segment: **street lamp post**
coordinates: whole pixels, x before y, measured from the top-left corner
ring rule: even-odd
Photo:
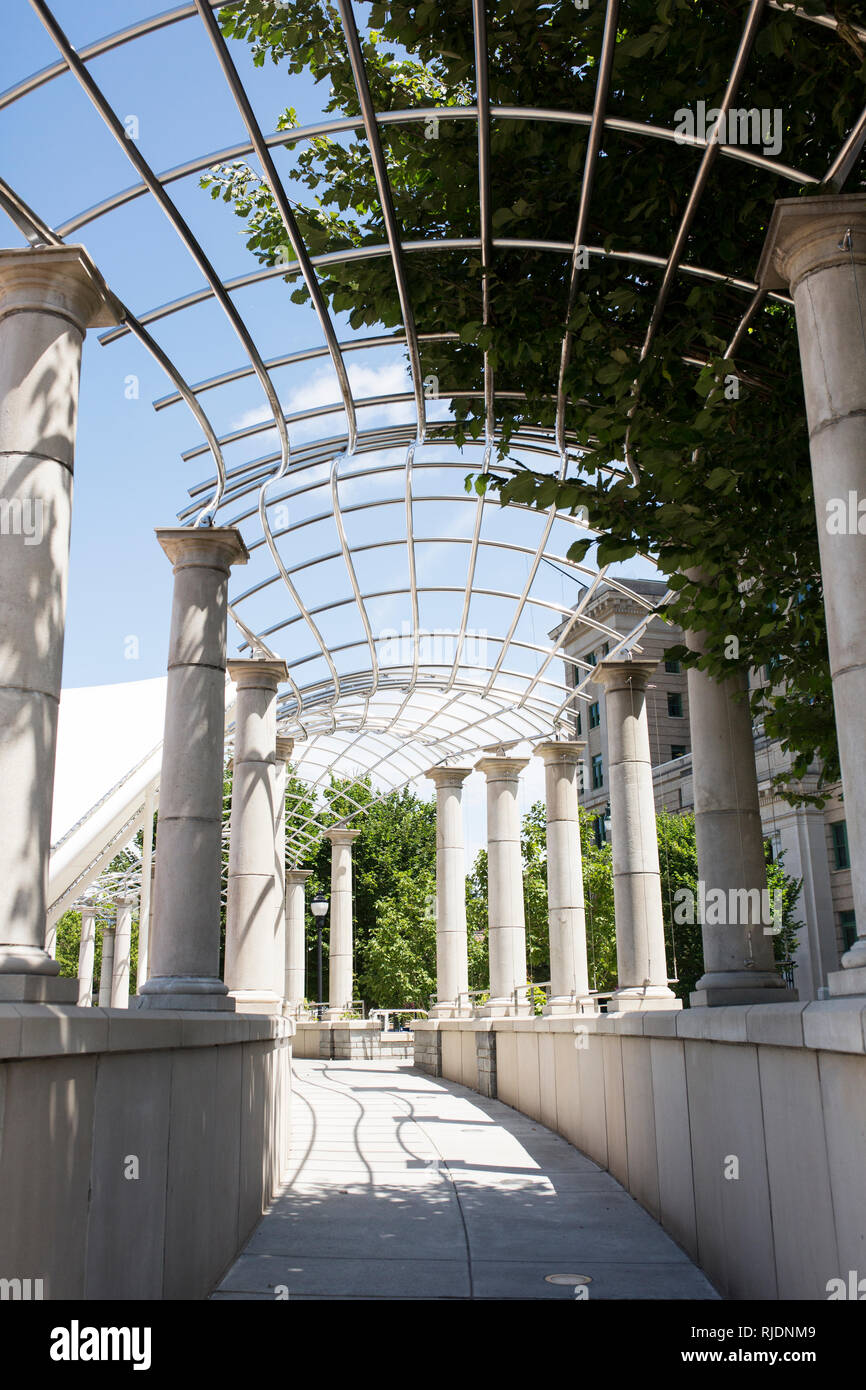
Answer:
[[[319,891],[311,901],[311,911],[316,923],[317,931],[317,982],[318,995],[317,1004],[321,1005],[323,998],[322,942],[322,934],[324,919],[328,911],[328,899]]]

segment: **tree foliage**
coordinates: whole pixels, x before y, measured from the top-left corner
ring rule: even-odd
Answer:
[[[491,126],[493,236],[500,240],[487,267],[476,248],[408,254],[406,270],[418,331],[442,337],[422,343],[422,374],[438,378],[440,394],[473,386],[480,395],[453,402],[458,442],[483,431],[482,362],[485,351],[499,392],[495,413],[504,464],[473,484],[496,491],[502,501],[585,512],[603,536],[596,554],[600,563],[651,552],[677,591],[666,616],[707,639],[700,665],[716,676],[776,661],[776,687],[753,692],[753,709],[794,757],[786,795],[803,796],[796,783],[817,755],[830,782],[838,770],[812,487],[795,326],[791,309],[772,297],[751,323],[733,362],[725,354],[750,299],[741,286],[755,274],[774,200],[816,190],[864,103],[866,48],[852,25],[860,7],[838,0],[833,29],[767,6],[735,101],[739,108],[779,113],[782,144],[777,161],[802,172],[803,184],[741,158],[717,157],[685,248],[684,261],[715,275],[676,274],[663,315],[653,315],[663,267],[677,238],[701,150],[637,131],[606,128],[586,229],[590,253],[568,313],[572,254],[534,248],[533,240],[573,244],[587,145],[587,126],[560,121],[493,119]],[[606,114],[616,120],[674,129],[680,111],[719,105],[747,14],[747,0],[623,0]],[[494,0],[486,5],[491,102],[589,113],[593,108],[605,5],[577,6],[570,0]],[[471,0],[437,4],[372,4],[363,51],[373,98],[379,111],[473,105],[475,91]],[[400,232],[406,241],[479,237],[476,122],[444,119],[380,126]],[[336,252],[385,242],[384,223],[366,143],[357,127],[298,146],[288,177],[299,185],[298,224],[312,253]],[[225,34],[251,45],[256,65],[270,61],[330,85],[326,112],[356,119],[359,106],[336,9],[322,0],[244,1],[220,14]],[[321,267],[321,285],[334,311],[346,311],[353,327],[402,323],[390,260],[380,256]],[[287,238],[269,191],[247,162],[212,169],[202,182],[244,219],[249,249],[267,266],[285,261]],[[564,381],[570,462],[563,479],[505,456],[523,426],[552,426],[565,320],[573,342]],[[488,277],[492,313],[485,324],[481,307],[482,268]],[[299,123],[288,106],[277,123],[288,132]],[[801,0],[806,15],[826,10],[825,0]],[[309,297],[289,266],[293,299]],[[590,539],[576,543],[571,558],[583,558]],[[856,170],[845,191],[865,186]]]

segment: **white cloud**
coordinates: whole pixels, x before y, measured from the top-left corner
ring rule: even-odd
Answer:
[[[404,362],[398,361],[372,367],[357,363],[349,363],[347,369],[350,385],[358,408],[363,411],[364,427],[376,424],[395,424],[406,420],[413,407],[410,402],[374,407],[364,407],[364,398],[411,392],[411,381]],[[337,377],[331,368],[320,368],[311,374],[300,386],[290,393],[284,402],[286,414],[291,415],[326,405],[334,405],[336,412],[342,412]],[[290,430],[291,442],[314,438],[329,431],[327,416],[319,416],[293,424]],[[244,412],[229,424],[233,432],[271,419],[269,408],[262,405]]]

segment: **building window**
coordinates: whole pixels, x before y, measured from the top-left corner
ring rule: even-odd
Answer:
[[[604,816],[599,815],[594,818],[593,824],[594,838],[596,847],[601,849],[606,840]]]
[[[668,716],[680,718],[683,717],[682,694],[678,692],[670,692],[667,696]]]
[[[593,702],[589,708],[589,729],[598,727],[600,723],[600,711],[599,702]]]
[[[601,650],[601,654],[602,658],[607,656],[610,650],[610,646],[609,642],[605,642]]]
[[[679,674],[681,669],[680,662],[676,660],[665,660],[665,672],[669,674]]]
[[[836,870],[850,869],[850,860],[847,835],[847,825],[845,820],[832,823],[830,827]]]
[[[854,910],[848,910],[840,913],[840,925],[843,943],[843,947],[845,951],[850,950],[857,938],[857,930]]]
[[[677,745],[671,745],[671,759],[673,760],[685,756],[687,749],[685,745],[675,744]]]
[[[603,762],[602,755],[599,754],[592,757],[591,765],[592,785],[593,790],[601,788],[604,782],[603,775]]]
[[[586,660],[590,666],[594,666],[597,664],[595,652],[589,652],[586,656]]]
[[[765,857],[768,863],[772,863],[777,861],[781,852],[781,830],[775,830],[765,837]]]
[[[581,730],[582,726],[581,719],[581,712],[578,710],[576,714],[576,736],[579,738],[581,735]]]

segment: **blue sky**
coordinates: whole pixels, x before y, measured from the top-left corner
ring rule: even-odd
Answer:
[[[180,453],[202,442],[198,426],[183,404],[155,414],[151,402],[172,388],[162,372],[132,336],[102,347],[93,332],[85,344],[82,374],[64,685],[75,686],[143,679],[164,674],[171,587],[170,567],[154,539],[154,528],[172,524],[187,501],[187,488],[211,473],[207,456],[184,463]],[[184,21],[93,61],[91,71],[121,118],[136,117],[139,148],[156,172],[244,140],[244,128],[199,20]],[[3,176],[54,227],[137,180],[137,175],[72,76],[68,73],[0,112],[0,154]],[[115,291],[137,314],[202,286],[202,277],[155,203],[145,197],[86,226],[68,240],[83,242]],[[190,382],[244,363],[244,351],[218,307],[211,302],[158,322],[153,331]],[[265,358],[321,344],[320,329],[309,306],[296,306],[272,284],[248,289],[235,296]],[[227,278],[253,269],[256,263],[243,244],[241,221],[199,188],[197,176],[172,184],[169,190],[221,275]],[[242,76],[253,76],[249,88],[260,125],[269,133],[287,105],[295,106],[302,123],[319,119],[327,94],[305,77],[290,77],[272,65],[253,70],[246,45],[234,43],[231,50]],[[10,0],[5,16],[5,44],[0,55],[0,87],[5,89],[56,58],[55,47],[26,0]],[[152,0],[54,0],[53,12],[77,48],[155,12]],[[333,375],[321,361],[280,371],[274,377],[286,410],[337,398]],[[202,399],[219,433],[262,417],[262,390],[250,379]],[[400,351],[383,349],[348,356],[354,384],[363,395],[406,388]],[[576,593],[574,583],[551,571],[543,581],[558,602]],[[274,622],[273,588],[255,611]],[[249,456],[267,452],[273,435],[257,438]],[[527,524],[504,517],[498,524],[514,535]],[[229,466],[247,456],[242,445],[226,450]],[[6,245],[23,244],[12,224],[6,224]],[[384,615],[399,629],[402,612],[394,604]],[[130,636],[138,638],[138,659],[128,660]],[[340,337],[354,337],[346,322],[336,316]],[[530,619],[542,641],[543,614]],[[435,620],[436,603],[430,599],[426,622]],[[395,406],[385,417],[408,418]],[[279,151],[284,171],[291,156]]]

